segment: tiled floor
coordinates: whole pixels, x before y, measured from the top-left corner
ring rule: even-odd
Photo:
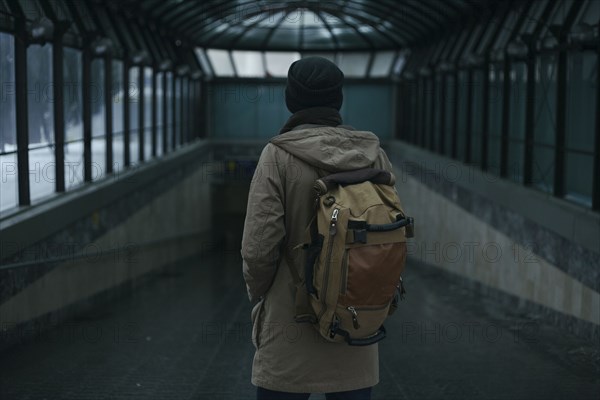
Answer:
[[[130,296],[111,303],[42,335],[34,341],[0,353],[0,400],[24,399],[158,399],[253,399],[255,390],[249,381],[253,349],[250,339],[250,307],[245,296],[239,261],[233,252],[200,259],[182,269],[158,275]],[[598,347],[550,327],[537,324],[534,318],[503,309],[490,300],[482,298],[448,279],[446,273],[434,269],[408,265],[406,276],[408,298],[387,324],[388,336],[380,345],[381,383],[374,388],[373,399],[598,399],[600,391],[600,353]]]

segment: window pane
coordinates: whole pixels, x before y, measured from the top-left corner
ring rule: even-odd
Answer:
[[[0,32],[0,82],[2,85],[1,89],[3,94],[0,98],[0,153],[2,153],[16,150],[16,102],[15,93],[16,89],[15,84],[14,59],[14,40],[12,35],[7,34]]]
[[[65,164],[65,187],[67,190],[84,183],[83,158],[83,124],[82,117],[83,113],[82,106],[82,55],[80,51],[72,48],[65,48],[63,62],[64,90],[65,147],[64,148]]]
[[[233,66],[230,59],[229,52],[226,50],[208,49],[207,53],[212,65],[212,68],[216,76],[223,77],[231,77],[235,75],[234,71]]]
[[[15,152],[10,154],[0,154],[0,167],[1,171],[0,192],[0,212],[2,212],[15,207],[18,205],[18,192],[17,169],[17,156]]]
[[[14,207],[18,205],[18,197],[17,158],[15,153],[6,155],[1,154],[16,151],[16,110],[14,60],[14,41],[13,36],[0,32],[0,80],[2,95],[0,99],[0,213],[1,212]]]
[[[401,53],[398,57],[394,65],[393,70],[394,74],[397,75],[401,75],[404,70],[405,65],[406,67],[407,58],[407,54],[405,53]]]
[[[567,85],[567,110],[566,114],[567,120],[566,139],[567,137],[567,148],[571,149],[591,152],[594,145],[594,134],[596,119],[596,114],[598,63],[598,55],[592,52],[570,54],[568,60]]]
[[[212,67],[204,49],[200,48],[196,48],[195,51],[196,55],[204,73],[204,74],[209,75],[213,75]]]
[[[471,89],[472,95],[471,142],[470,148],[471,156],[471,163],[477,165],[481,165],[481,151],[483,130],[483,105],[484,101],[483,94],[484,71],[478,69],[473,71],[472,76]]]
[[[444,107],[444,103],[442,97],[442,83],[443,85],[442,75],[438,73],[435,76],[435,92],[434,105],[435,113],[433,117],[433,151],[440,152],[442,124],[441,118],[442,116],[442,107]]]
[[[514,63],[510,75],[511,83],[509,122],[509,127],[508,138],[509,142],[508,149],[508,175],[509,179],[519,182],[523,182],[525,125],[526,97],[526,91],[527,69],[525,63]]]
[[[265,69],[263,63],[262,53],[254,51],[233,51],[232,56],[234,60],[237,72],[239,77],[265,77]]]
[[[391,70],[392,64],[397,53],[393,51],[377,52],[371,69],[370,76],[373,77],[385,77],[389,76]]]
[[[129,143],[131,165],[137,164],[139,160],[139,96],[140,92],[139,87],[139,67],[131,67],[129,73],[129,81],[128,85],[129,95],[130,123],[130,145]]]
[[[552,192],[554,187],[554,152],[556,133],[556,103],[557,79],[556,75],[557,57],[553,54],[545,54],[540,56],[536,66],[535,105],[534,128],[533,171],[533,185],[539,189],[548,192]]]
[[[567,80],[566,144],[569,151],[566,158],[566,184],[567,198],[591,207],[593,181],[593,152],[595,141],[596,120],[598,117],[595,112],[597,104],[597,97],[598,55],[592,52],[582,52],[569,54]]]
[[[164,72],[157,72],[157,101],[156,110],[157,114],[156,118],[157,130],[157,155],[163,155],[163,131],[164,125],[163,106],[164,102],[163,93],[163,84]]]
[[[422,134],[425,136],[423,142],[426,148],[429,148],[431,144],[430,141],[431,137],[430,134],[432,127],[432,103],[433,105],[432,92],[433,88],[432,83],[432,79],[429,77],[424,80],[424,94],[425,116],[425,125]]]
[[[446,78],[446,95],[444,100],[445,108],[445,128],[444,147],[443,151],[445,155],[451,156],[452,150],[452,133],[454,118],[456,118],[454,109],[455,99],[455,92],[456,88],[455,79],[454,75],[448,75]]]
[[[166,117],[167,131],[167,140],[168,148],[170,151],[173,147],[173,129],[174,124],[173,115],[173,75],[171,72],[167,72],[166,76],[167,80],[167,113]]]
[[[578,19],[574,26],[584,23],[591,25],[597,25],[600,18],[600,3],[596,0],[590,0],[581,8]]]
[[[123,62],[118,60],[113,60],[112,65],[112,106],[113,128],[113,171],[116,173],[122,171],[124,166],[124,96],[123,73]]]
[[[466,141],[467,121],[467,106],[469,86],[467,71],[462,70],[458,72],[458,84],[457,88],[458,92],[457,117],[457,141],[456,145],[457,153],[457,159],[463,161],[465,160]]]
[[[296,52],[266,52],[265,54],[267,74],[268,77],[286,77],[290,66],[292,63],[300,59],[300,54]]]
[[[54,150],[53,86],[52,73],[52,45],[46,44],[45,46],[37,45],[30,45],[27,50],[27,73],[29,144],[29,149],[38,149],[30,151],[29,156],[30,184],[31,198],[33,202],[54,192],[55,183]]]
[[[334,63],[336,63],[336,57],[335,53],[322,53],[318,52],[320,53],[304,53],[302,54],[302,58],[315,57],[319,57],[324,58]]]
[[[175,105],[176,103],[174,121],[175,136],[175,140],[174,147],[178,147],[181,142],[181,126],[182,128],[181,119],[181,111],[182,101],[181,103],[182,95],[182,81],[181,77],[176,77],[175,80]]]
[[[425,82],[423,78],[418,78],[416,82],[416,109],[415,115],[416,119],[414,127],[413,135],[413,143],[420,145],[423,143],[423,132],[424,114],[426,110],[424,103]]]
[[[152,116],[153,108],[152,110],[153,88],[153,70],[149,67],[145,67],[144,70],[144,137],[144,152],[145,160],[151,159],[152,155]]]
[[[94,59],[91,64],[91,78],[90,87],[92,118],[92,180],[96,180],[101,178],[105,175],[106,167],[106,137],[105,114],[105,103],[103,94],[104,82],[104,59]]]
[[[181,129],[181,137],[182,143],[186,143],[187,141],[189,131],[188,127],[189,109],[188,105],[189,105],[188,101],[189,95],[189,84],[188,86],[189,81],[187,77],[184,77],[181,79],[182,83],[182,90],[181,95],[182,101],[181,108],[182,106]]]
[[[500,160],[501,142],[502,120],[503,94],[503,86],[504,78],[501,65],[491,64],[489,74],[490,83],[489,96],[489,111],[488,142],[488,168],[489,172],[498,175],[500,174]]]
[[[54,154],[52,147],[42,147],[29,150],[29,175],[31,195],[31,199],[32,203],[41,199],[45,198],[54,193],[55,183],[55,177]]]
[[[566,155],[566,198],[570,200],[589,207],[593,206],[592,205],[593,171],[594,160],[593,155],[584,155],[580,153],[568,152]]]
[[[362,78],[366,76],[367,72],[368,64],[371,56],[367,53],[339,53],[338,57],[340,70],[341,69],[346,77],[357,77]]]
[[[407,141],[412,142],[413,144],[416,130],[416,123],[418,104],[418,85],[417,80],[411,80],[407,85],[408,105],[407,109],[408,109],[406,117],[406,131],[403,137],[405,137]]]

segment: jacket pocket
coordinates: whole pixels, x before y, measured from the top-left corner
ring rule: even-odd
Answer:
[[[252,335],[251,339],[254,346],[257,351],[260,345],[260,334],[262,330],[263,319],[264,297],[259,300],[258,304],[255,304],[251,312],[252,330]]]

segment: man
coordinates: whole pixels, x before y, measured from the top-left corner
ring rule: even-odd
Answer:
[[[342,87],[344,75],[336,65],[323,58],[309,57],[293,63],[289,69],[286,91],[286,105],[293,114],[281,131],[280,135],[270,141],[263,150],[250,189],[242,245],[243,271],[250,300],[256,303],[252,311],[253,328],[252,339],[256,349],[253,365],[252,383],[258,387],[258,400],[307,399],[311,393],[325,393],[328,399],[370,399],[372,386],[378,383],[378,344],[359,347],[329,342],[322,338],[310,323],[295,323],[295,296],[306,296],[303,286],[297,289],[292,274],[296,272],[303,278],[303,250],[297,248],[305,239],[305,230],[313,214],[314,197],[313,186],[316,179],[331,173],[370,167],[391,171],[391,164],[380,146],[377,136],[369,132],[356,131],[343,125],[339,112],[343,101]]]

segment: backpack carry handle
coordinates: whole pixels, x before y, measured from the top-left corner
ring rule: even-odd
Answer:
[[[413,225],[414,220],[410,217],[406,217],[408,218],[403,218],[395,222],[386,224],[366,224],[366,230],[370,232],[386,232],[395,230],[406,226]]]
[[[338,185],[344,186],[348,185],[357,184],[369,181],[375,184],[382,184],[390,186],[394,186],[395,182],[395,177],[391,172],[383,170],[371,168],[358,169],[360,170],[349,171],[332,174],[317,180],[314,188],[319,195],[323,195]]]
[[[370,232],[387,232],[399,229],[403,227],[407,227],[407,237],[413,237],[408,235],[408,227],[414,226],[414,219],[411,217],[403,217],[403,216],[395,222],[386,224],[369,224],[365,221],[348,221],[348,229],[359,230],[364,230]]]

